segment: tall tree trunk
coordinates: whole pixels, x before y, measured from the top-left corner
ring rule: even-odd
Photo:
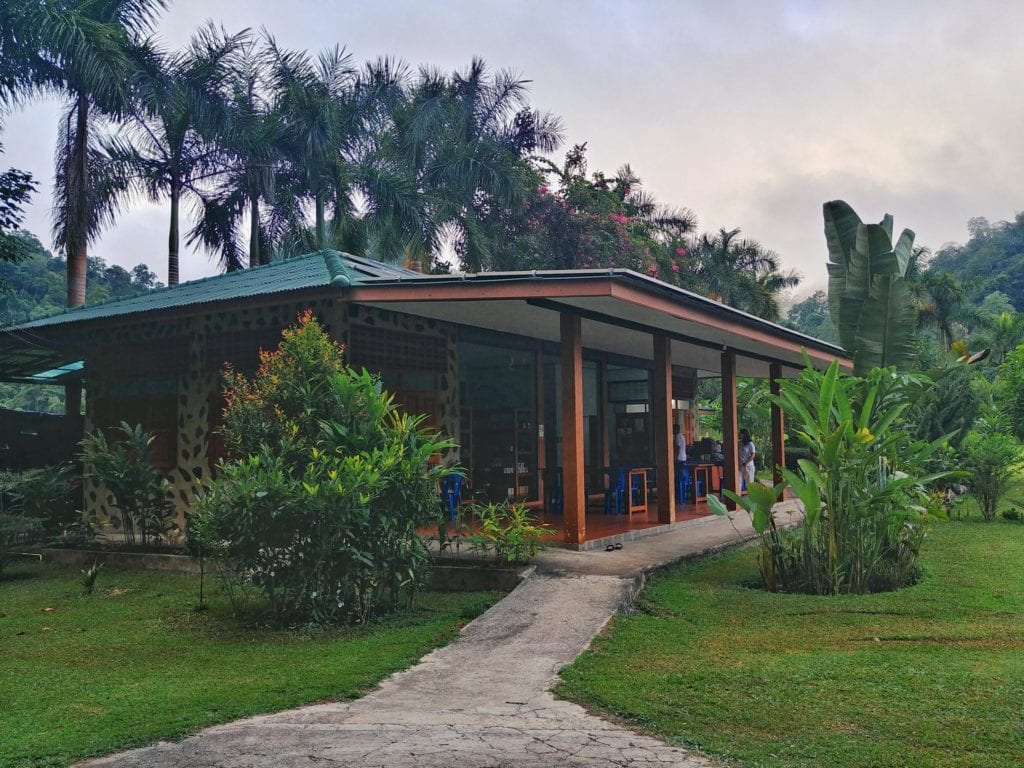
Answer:
[[[168,246],[168,286],[174,286],[179,284],[179,223],[180,189],[176,183],[172,183],[170,194],[170,224]]]
[[[263,263],[261,257],[259,232],[260,228],[259,209],[259,195],[250,196],[250,232],[249,255],[249,267],[257,266]]]
[[[71,178],[66,182],[67,194],[72,198],[66,205],[68,219],[65,224],[69,231],[67,239],[67,306],[71,308],[85,305],[88,248],[87,237],[90,222],[81,220],[91,215],[88,198],[89,179],[88,158],[88,131],[89,101],[83,93],[77,96],[76,129],[72,151],[68,160],[67,172]]]
[[[327,238],[324,195],[322,191],[318,191],[315,200],[315,217],[316,247],[321,250],[327,248]]]
[[[69,243],[67,255],[67,307],[72,308],[84,305],[86,296],[87,258],[87,247],[84,242],[74,249]]]

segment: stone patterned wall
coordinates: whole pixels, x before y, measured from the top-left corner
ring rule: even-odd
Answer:
[[[97,405],[103,401],[117,397],[116,387],[125,387],[130,383],[112,377],[96,359],[104,353],[117,355],[119,350],[129,344],[144,343],[156,345],[180,337],[189,331],[192,320],[185,318],[157,323],[127,325],[91,335],[88,339],[87,348],[96,352],[94,357],[87,355],[85,360],[86,380],[85,392],[86,402],[84,428],[87,433],[96,427],[95,414]],[[103,528],[110,528],[116,533],[120,527],[120,519],[110,493],[103,484],[91,478],[92,466],[83,467],[86,477],[83,490],[83,515],[86,520]]]
[[[456,326],[436,320],[378,308],[353,305],[349,315],[349,327],[360,325],[382,328],[418,336],[428,336],[441,339],[446,343],[446,370],[438,375],[438,427],[446,436],[457,439],[459,435],[459,399],[457,345],[457,330]],[[442,461],[448,465],[459,462],[458,447],[442,455]],[[351,340],[346,333],[345,344]]]
[[[188,369],[178,377],[177,465],[172,473],[171,479],[175,507],[179,517],[179,524],[184,523],[184,512],[190,508],[195,498],[208,478],[210,470],[207,457],[210,418],[209,409],[212,395],[217,384],[216,372],[205,369],[204,363],[206,334],[204,330],[194,330],[191,335],[188,353]]]
[[[167,322],[131,325],[89,340],[97,348],[116,349],[119,344],[143,341],[158,343],[163,339],[186,337],[188,341],[187,368],[178,374],[177,405],[176,465],[169,476],[179,526],[184,527],[184,513],[190,509],[196,494],[210,476],[208,452],[211,402],[218,386],[219,369],[207,367],[207,344],[221,335],[239,331],[273,331],[291,324],[302,311],[312,308],[330,334],[347,345],[349,338],[348,329],[353,322],[444,339],[447,345],[447,370],[439,376],[439,406],[440,426],[448,435],[457,436],[459,431],[456,330],[454,326],[405,314],[365,307],[356,307],[350,311],[347,303],[331,299],[318,301],[292,302],[213,313]],[[120,521],[109,494],[101,484],[87,480],[84,493],[86,518],[99,524],[109,523],[115,530]],[[87,362],[86,431],[94,427],[93,412],[97,402],[109,397],[115,383],[105,378],[101,367],[91,368]],[[447,463],[458,461],[457,451],[451,451],[442,458]]]

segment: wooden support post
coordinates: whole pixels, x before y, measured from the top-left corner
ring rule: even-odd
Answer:
[[[785,467],[784,424],[784,413],[778,405],[771,403],[771,443],[773,459],[773,484],[777,485],[784,481],[779,467]],[[771,362],[770,367],[770,390],[771,394],[778,396],[780,392],[779,380],[782,376],[782,367],[780,362]]]
[[[545,370],[543,348],[539,342],[535,354],[535,405],[536,453],[537,459],[536,463],[538,498],[544,511],[547,512],[546,464],[545,422],[546,416],[544,378]]]
[[[608,375],[608,365],[607,361],[600,361],[599,366],[599,427],[601,431],[601,469],[608,467],[610,463],[610,422],[611,408],[609,400]],[[610,477],[602,471],[603,480],[600,484],[603,488],[608,488]]]
[[[722,416],[724,471],[722,487],[739,494],[740,480],[738,458],[738,425],[736,369],[736,354],[734,350],[725,350],[721,356]],[[727,498],[723,501],[728,509],[737,509],[736,503]]]
[[[80,382],[73,382],[64,385],[65,399],[65,415],[77,417],[81,415],[82,395],[82,386]]]
[[[665,524],[675,522],[675,468],[674,441],[672,431],[672,378],[671,339],[662,335],[653,335],[654,351],[653,404],[652,416],[654,425],[655,457],[657,475],[658,517],[659,523]]]
[[[565,541],[570,544],[583,544],[586,540],[585,519],[586,505],[584,473],[583,407],[581,318],[577,315],[560,314],[561,359],[563,488],[564,500],[564,527]]]

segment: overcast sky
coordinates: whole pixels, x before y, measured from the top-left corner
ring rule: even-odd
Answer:
[[[196,25],[211,17],[231,30],[267,27],[283,46],[315,50],[341,43],[360,61],[386,54],[451,70],[480,55],[494,68],[511,68],[530,80],[533,105],[563,117],[567,145],[588,142],[591,169],[611,172],[627,161],[658,200],[692,208],[702,229],[737,228],[781,254],[784,265],[802,272],[807,287],[825,284],[821,204],[829,199],[844,198],[868,221],[892,212],[897,228],[915,229],[918,243],[936,249],[948,241],[965,241],[967,218],[1010,219],[1024,206],[1024,102],[1019,91],[1024,80],[1024,2],[783,1],[699,2],[530,0],[429,2],[276,0],[176,0],[160,20],[158,34],[170,45],[182,45]],[[58,105],[39,103],[8,117],[0,167],[15,166],[32,172],[42,184],[25,224],[49,246],[49,205]],[[91,249],[94,254],[129,268],[143,261],[166,280],[166,208],[142,202],[126,215]],[[183,255],[182,280],[216,273],[216,262],[199,253]]]

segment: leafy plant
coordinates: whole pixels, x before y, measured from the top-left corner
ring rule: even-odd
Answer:
[[[76,523],[78,516],[70,504],[69,488],[72,484],[72,468],[70,464],[58,465],[12,472],[0,472],[0,514],[5,510],[19,513],[40,521],[42,529],[49,534],[63,533]]]
[[[154,438],[139,425],[132,426],[124,422],[116,429],[117,437],[110,439],[99,429],[85,436],[81,443],[81,456],[86,468],[86,475],[102,483],[112,495],[120,516],[120,527],[126,543],[136,543],[136,530],[140,535],[142,544],[158,541],[162,534],[173,528],[174,512],[169,500],[169,482],[153,467],[151,445]]]
[[[995,384],[995,397],[1001,409],[1006,415],[1012,432],[1020,439],[1024,439],[1024,344],[1018,346],[1006,356],[1005,360],[999,369]]]
[[[912,257],[914,233],[905,228],[894,246],[892,241],[893,219],[888,213],[879,224],[865,224],[845,201],[833,201],[824,204],[825,233],[829,251],[828,275],[828,297],[830,314],[843,347],[853,354],[856,374],[863,375],[873,368],[893,366],[903,371],[911,367],[915,354],[916,311],[906,273]]]
[[[84,594],[89,595],[93,595],[97,579],[101,571],[104,567],[104,563],[95,561],[90,567],[81,571],[80,583],[83,588]]]
[[[13,549],[25,536],[30,535],[40,530],[41,524],[39,520],[23,515],[0,512],[0,575],[10,562],[13,554]]]
[[[493,554],[496,560],[516,564],[527,562],[539,551],[547,546],[545,538],[554,532],[550,526],[537,523],[536,519],[524,505],[502,502],[475,507],[474,512],[480,524],[480,530],[471,536],[471,547],[485,554]]]
[[[893,369],[874,369],[865,377],[842,377],[835,361],[825,373],[808,366],[797,379],[785,381],[779,396],[770,398],[796,422],[795,438],[808,450],[808,457],[799,459],[796,470],[782,469],[785,482],[773,489],[758,485],[749,488],[746,498],[724,492],[749,513],[761,541],[759,568],[766,589],[821,594],[862,593],[901,587],[913,582],[917,574],[916,559],[928,518],[945,516],[943,504],[933,501],[925,486],[949,472],[926,473],[927,461],[944,446],[945,440],[918,441],[899,428],[900,417],[931,381],[922,375],[899,374]],[[789,487],[805,508],[805,523],[796,533],[777,528],[771,509],[783,489]],[[727,514],[724,506],[712,497],[709,503],[717,514]]]
[[[1020,443],[1003,429],[998,420],[988,415],[981,419],[964,441],[962,448],[962,467],[971,474],[966,483],[977,500],[984,519],[990,522],[995,519],[998,505],[1008,489],[1016,463],[1020,460],[1022,451]]]
[[[273,617],[279,621],[311,621],[324,624],[346,620],[365,621],[384,606],[395,609],[403,598],[411,600],[424,581],[431,554],[416,531],[436,523],[442,512],[436,485],[455,470],[433,464],[430,459],[452,445],[422,428],[423,417],[400,413],[376,376],[351,370],[343,363],[341,347],[331,340],[309,312],[293,327],[285,330],[278,350],[262,353],[260,366],[253,379],[228,371],[223,433],[232,457],[223,462],[191,521],[192,531],[210,556],[218,559],[225,570],[258,587],[268,599]]]

